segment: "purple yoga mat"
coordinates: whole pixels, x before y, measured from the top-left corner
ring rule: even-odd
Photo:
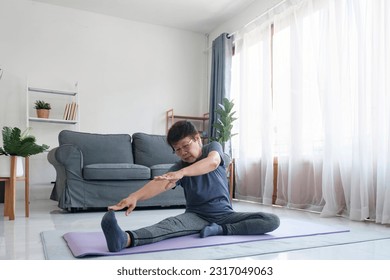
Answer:
[[[343,232],[350,231],[347,229],[297,220],[286,219],[281,221],[280,227],[271,233],[262,235],[257,235],[217,236],[213,236],[205,238],[200,238],[198,234],[174,238],[169,239],[155,243],[131,248],[127,248],[119,252],[109,253],[103,232],[69,232],[63,235],[73,255],[78,258],[89,256],[97,256],[120,255],[146,253],[162,251],[215,246],[274,239],[309,236]]]

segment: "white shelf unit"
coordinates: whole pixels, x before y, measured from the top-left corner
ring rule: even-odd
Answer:
[[[75,91],[69,91],[52,89],[42,88],[27,86],[27,127],[29,127],[31,122],[47,123],[51,123],[71,125],[79,125],[79,118],[80,112],[77,85]],[[34,104],[35,100],[47,100],[49,99],[48,103],[50,103],[52,108],[50,114],[55,116],[46,119],[44,118],[39,118],[35,116],[35,109],[33,109]],[[64,119],[65,108],[67,104],[71,104],[74,101],[77,105],[75,109],[76,110],[75,119]]]

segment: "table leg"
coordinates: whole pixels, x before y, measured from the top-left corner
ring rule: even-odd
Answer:
[[[29,195],[29,157],[25,157],[25,216],[28,217],[29,217],[29,206],[30,202]]]
[[[5,199],[7,202],[7,204],[5,208],[7,208],[6,213],[7,211],[7,217],[8,215],[10,221],[15,219],[15,200],[16,192],[15,188],[16,184],[16,156],[11,156],[11,162],[10,175],[8,189],[6,186],[6,192],[5,190],[6,195]]]
[[[10,193],[10,180],[6,180],[4,186],[5,187],[4,194],[4,216],[7,216],[7,218],[10,214],[10,208],[9,210],[11,203],[9,200],[10,198],[9,191]]]

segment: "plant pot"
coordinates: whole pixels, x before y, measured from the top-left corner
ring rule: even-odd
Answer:
[[[11,161],[11,157],[2,155],[1,157],[0,155],[0,177],[10,177],[10,171]],[[24,175],[24,171],[23,158],[21,157],[16,157],[16,176],[19,177],[23,176]]]
[[[38,109],[36,110],[37,114],[37,117],[40,118],[49,118],[50,110],[46,109]]]

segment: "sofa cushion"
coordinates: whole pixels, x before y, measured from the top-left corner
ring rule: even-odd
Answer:
[[[132,164],[134,163],[133,158],[131,142],[131,136],[127,134],[97,134],[72,131],[68,130],[64,130],[59,133],[58,139],[60,145],[67,144],[72,144],[78,147],[82,151],[83,157],[83,162],[84,166],[99,163],[125,163]]]
[[[150,168],[141,165],[122,163],[109,163],[105,164],[104,163],[100,164],[92,164],[88,165],[83,168],[83,175],[84,179],[89,180],[130,180],[151,179],[151,173]]]
[[[132,136],[133,141],[133,145],[134,163],[150,167],[157,164],[174,163],[180,159],[176,155],[172,153],[172,149],[169,145],[166,140],[166,136],[160,135],[154,135],[143,133],[134,133]]]
[[[165,174],[173,164],[158,164],[150,167],[151,173],[151,178],[155,178],[153,177],[158,176]]]

